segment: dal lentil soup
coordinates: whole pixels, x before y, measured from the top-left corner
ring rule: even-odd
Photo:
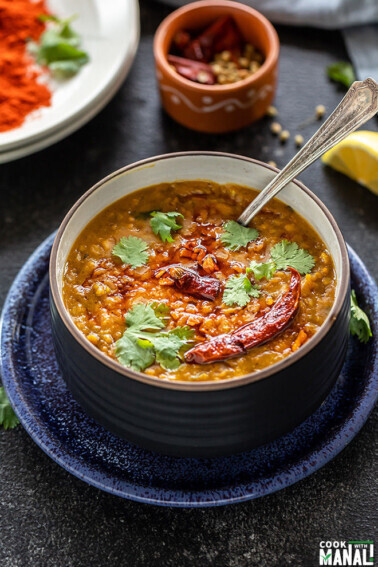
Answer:
[[[320,237],[302,217],[281,201],[274,199],[255,218],[248,229],[234,222],[256,194],[255,190],[231,184],[220,185],[209,181],[198,180],[161,184],[139,190],[117,201],[97,215],[79,235],[68,257],[64,273],[63,294],[65,305],[75,324],[90,342],[108,356],[131,368],[162,379],[193,381],[219,380],[241,376],[274,364],[297,350],[315,334],[326,318],[334,301],[336,277],[332,259]]]

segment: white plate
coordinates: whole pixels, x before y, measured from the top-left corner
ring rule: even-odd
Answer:
[[[48,6],[52,12],[63,18],[75,14],[79,14],[74,27],[82,36],[82,46],[89,53],[90,61],[76,76],[62,83],[56,84],[51,83],[53,90],[52,105],[30,114],[20,128],[0,133],[0,163],[10,161],[39,150],[61,139],[76,130],[101,110],[119,88],[126,76],[133,60],[139,42],[139,13],[138,0],[50,0]]]

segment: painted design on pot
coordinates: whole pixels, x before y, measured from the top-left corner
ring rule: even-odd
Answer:
[[[170,99],[176,106],[183,103],[194,112],[201,113],[210,113],[218,110],[223,109],[227,112],[234,112],[237,108],[246,109],[252,106],[258,100],[263,100],[267,97],[269,93],[273,91],[273,86],[269,84],[263,86],[258,90],[251,89],[247,94],[249,99],[247,102],[243,102],[236,98],[229,98],[214,104],[212,97],[206,96],[201,99],[205,106],[197,106],[185,95],[177,89],[161,82],[160,86],[161,90],[171,94]]]

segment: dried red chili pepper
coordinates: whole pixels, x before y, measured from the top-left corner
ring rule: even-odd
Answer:
[[[185,360],[189,363],[205,364],[228,359],[244,354],[253,347],[264,343],[273,338],[283,331],[292,320],[296,314],[299,304],[301,285],[301,276],[296,270],[289,268],[291,271],[291,278],[288,291],[278,300],[268,312],[248,323],[230,334],[224,334],[198,345],[194,347],[185,353]]]
[[[225,16],[218,19],[209,26],[196,38],[190,42],[183,52],[186,57],[193,60],[200,61],[209,62],[215,53],[219,52],[225,49],[241,49],[242,38],[233,20],[230,16]]]
[[[242,48],[242,45],[244,42],[240,32],[234,21],[231,18],[227,23],[224,30],[222,34],[214,44],[213,49],[213,54],[222,52],[226,50],[229,51],[234,52],[235,59],[235,63],[237,63],[236,52],[240,57],[240,52]]]
[[[195,271],[182,266],[179,264],[173,264],[157,270],[154,275],[158,278],[165,277],[167,276],[172,279],[176,288],[183,292],[198,298],[209,300],[214,300],[218,295],[221,288],[221,284],[217,279],[205,276],[201,276]]]
[[[179,30],[175,35],[173,39],[173,44],[176,49],[180,52],[183,52],[184,48],[187,47],[191,40],[191,36],[188,32],[183,30]]]
[[[211,85],[215,83],[215,76],[211,66],[200,62],[172,55],[168,55],[167,58],[168,62],[175,67],[175,70],[181,75],[190,80],[204,84],[211,84]]]

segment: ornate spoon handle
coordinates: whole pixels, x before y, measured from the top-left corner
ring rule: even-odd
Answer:
[[[293,158],[260,193],[239,217],[238,222],[246,226],[264,205],[293,179],[319,157],[364,123],[378,112],[378,85],[371,77],[363,81],[357,81],[352,84],[345,96],[333,112],[318,130]]]

